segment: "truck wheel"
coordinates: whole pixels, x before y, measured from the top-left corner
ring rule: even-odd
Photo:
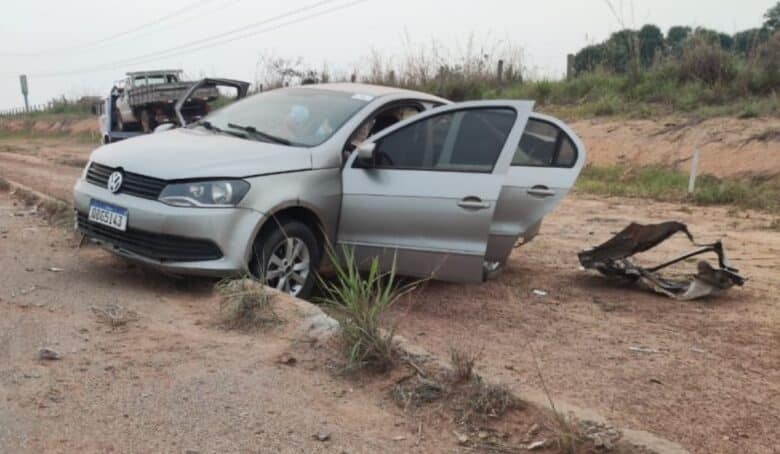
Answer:
[[[321,251],[316,237],[309,227],[298,221],[280,219],[280,225],[258,236],[254,244],[254,252],[250,269],[253,275],[259,279],[266,285],[296,297],[305,298],[309,296],[314,286],[321,255]]]
[[[144,133],[149,133],[153,132],[153,131],[156,126],[155,121],[153,116],[148,109],[144,109],[140,115],[140,120],[142,129]]]

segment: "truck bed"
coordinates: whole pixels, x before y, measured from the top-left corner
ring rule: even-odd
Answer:
[[[174,103],[192,86],[194,82],[178,82],[174,83],[157,84],[141,87],[136,87],[129,90],[128,95],[128,102],[131,107],[139,107],[157,104],[170,104]],[[192,97],[193,98],[203,102],[208,102],[218,98],[218,91],[214,88],[204,88],[195,92]]]

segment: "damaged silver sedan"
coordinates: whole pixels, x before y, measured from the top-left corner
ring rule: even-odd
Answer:
[[[269,285],[294,295],[306,296],[311,290],[327,244],[351,248],[360,263],[377,256],[386,268],[395,263],[398,274],[464,282],[480,282],[501,269],[519,238],[527,242],[537,234],[543,218],[571,189],[585,162],[586,150],[577,136],[560,120],[534,112],[532,101],[502,100],[455,103],[427,94],[395,88],[355,84],[326,84],[273,90],[237,101],[188,126],[103,146],[95,151],[74,189],[79,231],[118,254],[174,273],[222,276],[249,271]]]
[[[746,279],[738,274],[738,270],[729,265],[720,240],[710,244],[697,244],[685,224],[672,221],[658,224],[644,225],[633,223],[604,243],[594,248],[580,252],[578,256],[583,268],[594,269],[607,276],[626,280],[678,300],[690,300],[717,294],[734,286],[742,286]],[[658,265],[650,267],[641,267],[629,259],[634,255],[654,248],[678,232],[683,232],[697,248]],[[659,271],[696,256],[713,252],[717,257],[718,268],[714,268],[709,262],[702,260],[697,263],[697,273],[683,279],[663,277]]]

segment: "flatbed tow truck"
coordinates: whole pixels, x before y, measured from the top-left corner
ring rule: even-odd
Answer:
[[[207,78],[194,82],[183,82],[165,77],[180,74],[179,70],[130,72],[124,84],[132,80],[134,87],[129,89],[121,84],[113,87],[109,96],[105,98],[98,108],[100,129],[103,143],[110,143],[153,132],[158,129],[169,129],[186,125],[203,117],[210,111],[209,103],[217,100],[220,96],[219,87],[235,89],[236,100],[246,97],[250,83],[238,80],[218,78]],[[142,77],[148,80],[150,75],[162,75],[162,82],[145,85],[135,79]],[[129,119],[138,120],[131,123]]]

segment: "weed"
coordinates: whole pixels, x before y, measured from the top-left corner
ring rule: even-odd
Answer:
[[[320,280],[326,296],[320,299],[331,311],[333,316],[340,322],[342,339],[347,361],[346,370],[355,370],[367,368],[377,370],[386,370],[392,367],[396,355],[394,343],[395,326],[384,326],[390,309],[400,297],[414,289],[417,283],[400,286],[396,284],[395,273],[395,261],[388,272],[381,272],[378,256],[372,259],[367,273],[361,274],[358,264],[351,249],[346,247],[342,249],[343,261],[339,259],[330,247],[328,253],[336,274],[333,281]]]
[[[523,408],[523,402],[513,395],[505,385],[486,383],[475,375],[468,383],[458,386],[453,401],[453,408],[455,412],[456,420],[460,423],[469,423],[476,422],[480,419],[493,418],[501,418],[507,411]]]
[[[220,308],[223,326],[229,329],[250,329],[277,323],[281,320],[274,311],[272,305],[272,296],[267,293],[263,285],[249,278],[242,278],[238,279],[226,279],[217,283],[215,287],[216,293],[221,297]]]
[[[481,354],[482,353],[470,353],[454,348],[450,350],[450,360],[453,370],[451,376],[451,381],[456,384],[470,382],[474,377],[474,367]]]
[[[118,304],[111,303],[102,308],[94,307],[90,308],[96,316],[99,322],[104,323],[114,328],[123,326],[132,321],[137,321],[139,318],[137,312],[126,308]]]

